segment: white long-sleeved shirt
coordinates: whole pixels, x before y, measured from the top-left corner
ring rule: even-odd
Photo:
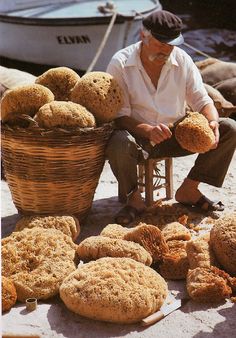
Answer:
[[[138,42],[117,52],[112,58],[107,68],[107,72],[114,76],[123,90],[124,102],[122,109],[118,112],[117,117],[126,116],[132,117],[139,121],[153,125],[160,123],[170,124],[176,121],[180,118],[185,115],[185,109],[186,103],[195,111],[199,111],[207,104],[213,102],[207,93],[204,87],[200,73],[190,56],[180,48],[174,47],[167,61],[163,67],[158,82],[157,89],[153,84],[146,72],[142,64],[140,57],[141,42]]]

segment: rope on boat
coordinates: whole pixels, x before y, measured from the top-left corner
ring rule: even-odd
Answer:
[[[109,3],[107,3],[106,6],[99,6],[98,8],[101,12],[106,13],[113,13],[110,22],[102,40],[96,53],[94,58],[88,68],[86,72],[86,73],[91,72],[97,62],[97,61],[100,56],[101,52],[102,52],[105,45],[113,27],[116,19],[117,13],[117,12],[114,7]]]
[[[187,47],[195,51],[201,55],[202,55],[208,58],[211,58],[211,56],[203,52],[189,44],[185,42],[183,44]]]

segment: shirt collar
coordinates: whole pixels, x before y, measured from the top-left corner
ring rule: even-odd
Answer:
[[[125,65],[125,67],[134,66],[138,66],[138,68],[142,68],[142,66],[140,56],[141,42],[140,40],[137,44],[136,42],[136,47],[133,53],[129,56]],[[172,65],[179,66],[178,62],[176,58],[175,47],[174,47],[166,63],[167,66],[171,67]]]
[[[169,62],[171,66],[172,65],[179,66],[178,62],[176,58],[176,47],[174,47],[172,51],[168,60],[168,64]]]
[[[133,66],[137,66],[137,64],[139,68],[140,64],[140,61],[141,63],[140,57],[141,41],[139,41],[136,45],[133,53],[128,57],[126,62],[125,67]]]

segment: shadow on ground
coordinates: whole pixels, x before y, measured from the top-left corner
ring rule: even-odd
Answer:
[[[134,227],[140,222],[161,226],[168,223],[176,221],[185,222],[186,226],[191,228],[197,227],[210,217],[212,219],[219,217],[215,213],[203,214],[197,212],[171,200],[172,201],[163,201],[162,203],[158,203],[148,209],[133,222],[128,225],[128,227]],[[112,223],[115,223],[114,217],[124,205],[118,202],[117,196],[108,198],[100,199],[93,202],[91,209],[86,219],[81,224],[81,232],[76,242],[77,244],[87,237],[99,235],[105,226]],[[19,214],[15,214],[2,218],[1,226],[2,238],[3,238],[11,234],[15,227],[16,222],[23,216]]]
[[[124,325],[105,322],[93,320],[86,318],[69,311],[63,303],[58,296],[50,307],[47,314],[47,318],[51,329],[58,334],[58,335],[62,333],[63,337],[70,338],[78,337],[88,338],[95,337],[95,331],[96,333],[96,338],[102,338],[123,337],[132,332],[140,332],[144,328],[137,324]],[[67,323],[67,325],[63,325],[60,323]]]
[[[4,216],[1,220],[1,234],[2,238],[3,238],[10,235],[14,229],[16,222],[22,217],[18,214],[13,214],[13,215],[5,217]]]

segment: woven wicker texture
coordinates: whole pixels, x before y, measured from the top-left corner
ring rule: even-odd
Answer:
[[[2,127],[2,156],[6,177],[12,196],[15,205],[19,212],[26,214],[74,214],[81,220],[86,216],[92,204],[93,198],[104,163],[105,159],[105,147],[108,139],[113,129],[111,124],[104,124],[103,126],[96,128],[79,129],[71,131],[60,129],[48,131],[39,128],[35,126],[25,129],[16,127],[12,128],[3,124]]]

